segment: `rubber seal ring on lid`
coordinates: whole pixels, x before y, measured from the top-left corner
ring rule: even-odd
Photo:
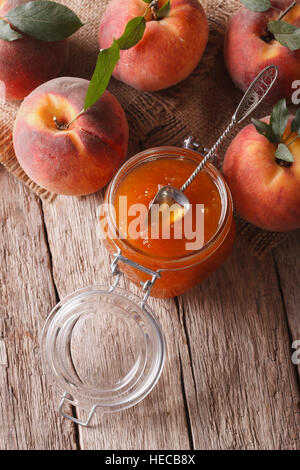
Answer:
[[[61,300],[48,316],[41,337],[41,349],[44,368],[61,398],[58,409],[61,416],[87,428],[98,407],[103,412],[114,412],[134,406],[146,397],[156,384],[162,371],[165,357],[165,341],[161,327],[156,317],[146,302],[152,286],[160,274],[126,259],[119,251],[115,256],[112,265],[113,280],[110,286],[91,286],[77,291]],[[118,265],[119,260],[145,272],[152,277],[143,284],[144,297],[139,297],[129,291],[118,287],[121,274]],[[79,419],[63,410],[67,402],[88,412],[87,420]]]

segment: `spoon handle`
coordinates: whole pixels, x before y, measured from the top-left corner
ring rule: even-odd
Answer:
[[[220,144],[226,137],[235,125],[240,123],[253,112],[266,96],[276,81],[278,74],[278,68],[274,65],[270,65],[266,67],[257,75],[248,88],[245,93],[235,112],[229,125],[192,174],[179,190],[183,193],[189,185],[193,182],[195,178],[207,162],[215,153]]]
[[[209,151],[201,162],[195,170],[183,185],[181,187],[179,191],[184,192],[188,186],[192,183],[198,174],[203,168],[207,162],[215,153],[217,149],[222,142],[227,136],[236,123],[236,121],[234,117],[226,129],[213,146]]]

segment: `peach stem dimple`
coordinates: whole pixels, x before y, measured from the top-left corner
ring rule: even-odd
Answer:
[[[62,130],[68,130],[71,124],[81,115],[86,111],[83,108],[70,122],[66,124],[62,123],[59,123],[55,115],[53,118],[54,123],[55,122],[57,129]]]
[[[158,13],[158,0],[154,0],[150,3],[150,7],[152,15],[152,16],[154,20],[158,20],[157,11]]]
[[[288,14],[290,10],[296,6],[296,2],[295,0],[282,12],[281,13],[276,20],[276,21],[280,21]],[[267,43],[271,43],[275,38],[273,34],[269,31],[267,31],[265,35],[261,37],[262,40]],[[273,7],[272,7],[273,9],[275,8]],[[276,10],[278,10],[277,7]]]
[[[53,118],[53,120],[58,130],[66,130],[66,128],[67,128],[65,124],[61,123],[59,123],[55,115]]]

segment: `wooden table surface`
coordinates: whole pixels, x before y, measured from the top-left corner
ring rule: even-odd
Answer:
[[[91,284],[107,284],[109,279],[109,257],[97,238],[96,229],[96,209],[102,198],[101,193],[85,198],[58,197],[52,204],[43,202],[0,167],[0,241],[1,259],[0,282],[0,449],[285,449],[299,449],[299,404],[300,400],[299,371],[291,359],[293,341],[300,340],[300,232],[292,235],[289,242],[277,248],[261,262],[250,254],[241,241],[237,241],[233,254],[224,266],[203,283],[182,297],[171,300],[150,300],[150,304],[160,319],[167,341],[167,358],[160,381],[148,397],[134,408],[111,415],[97,413],[90,428],[79,427],[59,416],[57,412],[59,397],[49,385],[41,367],[39,337],[45,318],[58,299],[79,288]]]

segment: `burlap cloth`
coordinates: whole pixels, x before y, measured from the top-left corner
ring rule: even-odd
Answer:
[[[181,146],[185,137],[191,134],[204,146],[209,147],[224,129],[229,121],[234,110],[242,95],[234,86],[225,69],[222,52],[224,34],[228,20],[234,11],[242,4],[237,0],[202,0],[202,4],[206,11],[210,26],[209,44],[199,65],[189,78],[177,86],[161,92],[153,93],[142,93],[112,79],[109,86],[110,91],[117,97],[124,108],[128,118],[130,131],[129,157],[143,149],[160,145],[172,145]],[[70,39],[70,56],[62,75],[69,76],[77,76],[90,79],[95,65],[97,54],[97,31],[100,18],[110,0],[65,0],[61,2],[74,10],[86,25]],[[54,199],[55,195],[38,186],[26,176],[15,157],[12,144],[12,130],[15,117],[19,105],[15,103],[0,104],[0,161],[7,169],[28,186],[41,198],[50,201]],[[242,220],[237,216],[238,231],[245,241],[247,247],[260,257],[287,237],[284,234],[262,231]],[[220,164],[229,140],[219,150]],[[269,114],[270,109],[266,107],[257,112],[262,115]]]

